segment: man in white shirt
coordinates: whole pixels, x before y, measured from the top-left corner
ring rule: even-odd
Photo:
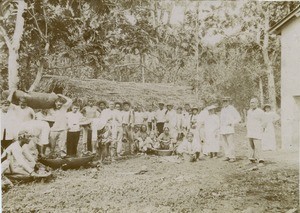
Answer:
[[[191,108],[190,104],[186,103],[184,107],[184,109],[182,113],[183,115],[183,121],[182,125],[185,132],[187,132],[189,130],[190,126],[190,120]]]
[[[114,160],[115,155],[119,156],[121,156],[123,153],[123,146],[122,142],[123,136],[123,129],[122,124],[123,114],[121,110],[122,105],[120,102],[116,102],[115,105],[115,109],[113,110],[112,127],[112,144],[110,145],[111,153],[114,154],[112,157],[112,160]]]
[[[0,113],[1,123],[0,122],[1,128],[1,147],[4,149],[6,149],[9,145],[13,143],[14,139],[18,138],[17,137],[18,130],[15,126],[17,123],[17,119],[14,112],[13,111],[9,109],[11,104],[10,101],[6,100],[2,100],[4,101],[1,101],[1,109]]]
[[[67,119],[68,129],[66,141],[67,155],[72,156],[76,156],[77,154],[77,149],[80,136],[80,122],[84,119],[83,115],[79,112],[79,106],[77,103],[73,103],[72,110],[73,111],[67,112]]]
[[[170,129],[170,133],[172,137],[176,139],[178,135],[176,134],[178,134],[177,127],[177,116],[176,112],[173,108],[173,104],[169,103],[168,105],[167,103],[167,109],[165,114],[166,120],[165,124],[164,126],[169,128]]]
[[[28,132],[24,131],[20,131],[18,134],[18,140],[13,143],[6,148],[2,154],[3,156],[7,156],[7,159],[1,164],[4,165],[9,165],[8,167],[2,168],[2,173],[7,172],[4,170],[11,170],[7,173],[14,173],[26,175],[31,175],[33,176],[37,174],[34,172],[34,168],[36,163],[33,156],[31,154],[28,147],[28,144],[30,140],[31,136]],[[9,162],[9,164],[6,164],[6,162]]]
[[[18,127],[14,127],[19,129],[19,131],[23,131],[23,130],[27,131],[33,136],[32,140],[35,144],[39,153],[39,156],[44,157],[45,155],[46,147],[49,143],[50,126],[49,125],[46,121],[40,120],[36,120],[36,115],[33,109],[32,108],[27,106],[27,101],[24,97],[19,100],[19,106],[13,105],[12,106],[13,111],[17,117],[18,121],[17,123]]]
[[[51,156],[54,156],[56,144],[58,144],[60,151],[61,158],[66,156],[66,138],[68,125],[67,124],[67,111],[72,104],[72,100],[69,98],[63,95],[60,94],[56,94],[60,97],[55,101],[55,107],[50,109],[48,112],[50,118],[51,117],[53,121],[54,119],[54,123],[50,131],[50,144]]]
[[[95,119],[100,117],[100,112],[101,112],[100,108],[94,105],[94,100],[90,99],[89,98],[87,105],[81,111],[81,112],[86,119],[91,122]],[[90,151],[92,151],[92,140],[91,142],[92,135],[92,131],[89,124],[83,126],[83,137],[82,135],[84,149]]]
[[[264,162],[264,160],[261,155],[262,146],[261,142],[263,131],[263,130],[266,126],[266,124],[264,121],[264,112],[262,109],[258,108],[258,99],[253,97],[250,101],[250,108],[247,113],[247,136],[249,140],[251,151],[249,159],[252,163],[254,163],[258,160],[259,164]]]
[[[157,126],[158,135],[161,135],[159,134],[163,133],[163,131],[164,125],[166,121],[166,109],[164,107],[164,103],[160,102],[158,103],[159,105],[159,109],[155,112],[156,128]]]
[[[225,161],[234,162],[236,161],[235,148],[234,139],[234,135],[235,131],[234,126],[240,122],[241,118],[239,112],[231,105],[230,104],[230,100],[232,100],[228,97],[224,97],[223,100],[223,106],[221,110],[220,117],[220,133],[225,153]]]

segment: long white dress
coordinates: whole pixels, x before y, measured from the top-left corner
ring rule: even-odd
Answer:
[[[204,122],[205,138],[206,150],[208,153],[211,152],[219,152],[220,144],[220,138],[218,133],[220,126],[220,121],[218,115],[214,114],[207,116]]]
[[[276,122],[280,118],[278,114],[275,113],[277,112],[271,111],[269,112],[265,112],[264,118],[266,123],[266,127],[263,133],[262,140],[262,150],[276,150],[276,142],[275,133],[274,122]]]

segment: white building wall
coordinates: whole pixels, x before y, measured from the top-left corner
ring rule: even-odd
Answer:
[[[300,96],[300,17],[296,18],[298,19],[293,20],[289,23],[282,29],[281,36],[281,102],[281,107],[282,139],[282,148],[289,150],[294,150],[299,148],[300,140],[299,126],[300,120],[300,106],[296,104],[295,96]]]

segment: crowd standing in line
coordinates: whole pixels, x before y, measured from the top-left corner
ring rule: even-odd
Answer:
[[[212,158],[218,158],[222,146],[224,151],[224,160],[230,162],[236,162],[236,155],[234,135],[236,126],[241,120],[240,114],[231,103],[231,98],[223,97],[221,110],[217,112],[219,107],[215,104],[200,109],[187,103],[183,107],[179,106],[175,108],[172,103],[159,102],[157,110],[154,106],[144,109],[141,105],[133,106],[127,101],[123,102],[101,101],[97,103],[92,99],[88,100],[87,105],[82,108],[78,103],[63,95],[59,94],[54,107],[48,110],[39,110],[37,113],[27,105],[26,99],[19,99],[19,106],[11,103],[11,97],[1,102],[1,131],[2,175],[6,172],[14,172],[31,175],[36,173],[34,169],[37,161],[28,150],[29,141],[34,142],[40,158],[55,158],[78,157],[78,145],[80,141],[83,145],[83,152],[89,152],[99,157],[100,161],[107,159],[114,161],[119,157],[127,154],[132,155],[139,153],[148,154],[156,150],[170,150],[186,161],[197,161],[203,155]],[[247,135],[251,149],[249,160],[253,163],[257,162],[262,163],[265,161],[260,150],[276,150],[274,123],[280,118],[277,114],[271,110],[270,105],[264,105],[263,110],[258,107],[258,100],[254,97],[250,102],[250,108],[247,113]]]

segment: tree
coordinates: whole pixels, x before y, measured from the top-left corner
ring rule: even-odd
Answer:
[[[22,38],[24,28],[24,21],[23,14],[25,10],[27,5],[24,0],[20,0],[16,2],[10,0],[6,0],[1,3],[1,8],[2,8],[1,12],[0,31],[5,40],[6,45],[8,49],[8,85],[10,90],[16,90],[18,87],[19,78],[18,75],[19,63],[18,65],[20,43]],[[11,19],[15,19],[14,23],[13,25]],[[13,28],[14,28],[12,35],[10,35]]]

